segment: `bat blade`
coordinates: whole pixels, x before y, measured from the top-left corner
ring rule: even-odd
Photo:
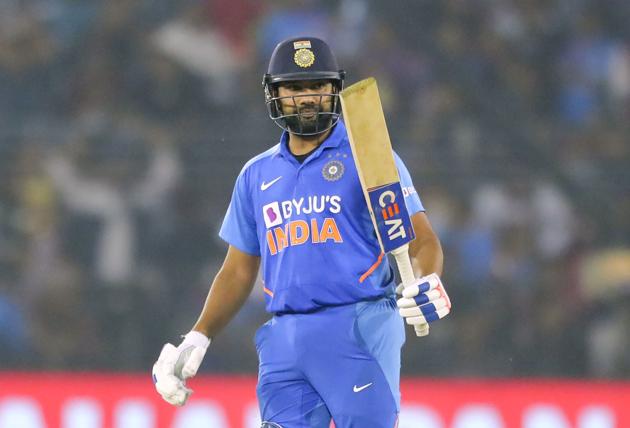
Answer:
[[[409,215],[404,201],[404,197],[381,104],[376,81],[374,78],[368,78],[349,87],[341,92],[342,108],[354,159],[375,230],[383,252],[388,253],[412,241],[415,236]]]
[[[376,81],[374,78],[368,78],[352,85],[341,92],[340,96],[344,118],[355,163],[367,205],[381,250],[385,253],[391,252],[394,256],[404,286],[409,286],[416,280],[408,253],[409,243],[416,237],[406,206],[398,172],[393,153]],[[429,332],[428,324],[416,326],[416,335],[425,337]]]

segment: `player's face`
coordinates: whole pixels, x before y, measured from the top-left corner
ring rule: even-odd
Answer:
[[[333,92],[333,85],[330,81],[322,80],[314,81],[299,81],[282,83],[278,88],[278,97],[280,97],[281,106],[283,114],[288,116],[286,120],[290,130],[308,133],[314,132],[318,129],[325,129],[330,122],[332,116],[325,114],[323,115],[318,113],[328,113],[332,112],[333,97],[329,95]]]

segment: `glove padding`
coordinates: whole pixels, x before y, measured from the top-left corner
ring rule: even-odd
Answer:
[[[428,323],[436,321],[446,316],[450,312],[451,306],[450,300],[438,275],[434,273],[417,279],[415,283],[402,289],[402,297],[396,301],[400,315],[405,319],[407,324],[416,326],[421,325],[428,327]]]
[[[169,343],[164,346],[156,363],[154,364],[152,373],[153,381],[158,392],[164,400],[173,405],[180,406],[184,405],[193,391],[186,387],[185,380],[196,375],[198,369],[204,357],[210,341],[206,336],[196,331],[191,331],[185,337],[182,343],[177,347]]]

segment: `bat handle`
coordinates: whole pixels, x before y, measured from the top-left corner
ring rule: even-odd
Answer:
[[[402,283],[405,288],[412,285],[415,281],[415,276],[408,251],[410,245],[406,244],[390,252],[394,255],[394,257],[401,277]],[[416,325],[415,328],[416,335],[419,337],[425,336],[429,334],[429,323],[425,323],[420,325]]]

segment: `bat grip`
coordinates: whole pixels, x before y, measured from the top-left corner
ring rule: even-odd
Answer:
[[[415,281],[415,276],[408,251],[409,245],[405,244],[391,252],[395,258],[402,282],[404,288],[411,286]],[[415,328],[416,335],[419,337],[425,336],[429,334],[429,327],[428,322],[420,325],[416,325]]]

